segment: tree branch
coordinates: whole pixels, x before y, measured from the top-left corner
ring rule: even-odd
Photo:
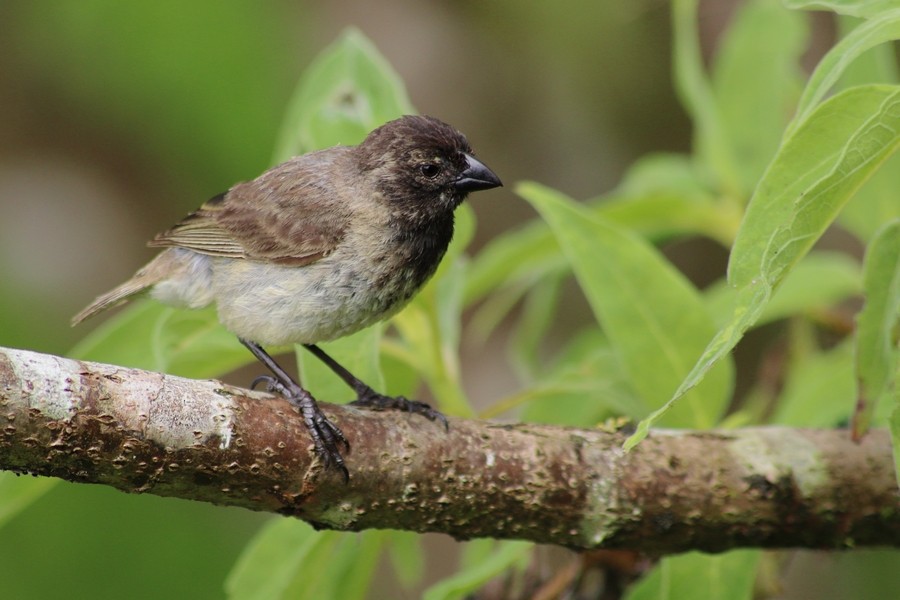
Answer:
[[[312,459],[310,439],[297,412],[283,399],[235,388],[216,381],[197,381],[145,371],[0,348],[0,469],[59,477],[74,482],[106,484],[127,492],[157,494],[296,516],[325,529],[392,528],[446,533],[457,538],[485,537],[525,539],[575,548],[625,548],[660,554],[692,550],[719,551],[740,546],[838,548],[872,545],[900,546],[900,494],[896,485],[889,436],[877,430],[856,445],[845,431],[754,428],[731,431],[656,431],[629,454],[621,450],[624,433],[451,419],[449,434],[441,426],[414,415],[325,405],[324,409],[353,444],[346,457],[351,476],[349,485]]]

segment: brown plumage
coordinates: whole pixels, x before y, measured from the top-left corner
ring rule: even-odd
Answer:
[[[432,117],[406,116],[377,128],[357,147],[340,146],[296,157],[212,199],[149,243],[164,250],[128,281],[100,297],[72,319],[74,324],[146,290],[162,302],[194,308],[215,304],[221,323],[236,335],[276,376],[265,381],[299,407],[311,432],[318,456],[328,465],[346,471],[337,445],[347,443],[339,429],[324,418],[311,396],[281,370],[259,345],[300,343],[324,361],[357,391],[359,404],[380,408],[403,408],[443,421],[441,414],[420,403],[380,395],[340,367],[313,344],[349,334],[389,316],[404,306],[436,269],[453,235],[453,212],[469,192],[502,185],[496,175],[474,157],[465,136],[450,126]]]

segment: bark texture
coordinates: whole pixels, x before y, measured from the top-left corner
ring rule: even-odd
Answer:
[[[695,550],[719,551],[737,547],[847,548],[868,545],[900,546],[900,503],[888,433],[876,430],[856,444],[847,431],[756,428],[728,431],[656,431],[629,454],[620,449],[625,433],[450,419],[450,432],[418,416],[329,405],[323,407],[353,445],[345,456],[351,477],[347,485],[337,473],[323,471],[311,453],[311,441],[297,412],[283,399],[231,387],[216,381],[195,381],[156,373],[0,348],[0,469],[108,485],[130,493],[151,493],[296,516],[319,527],[343,530],[390,528],[445,533],[461,539],[476,537],[515,538],[576,548],[626,548],[658,554]]]

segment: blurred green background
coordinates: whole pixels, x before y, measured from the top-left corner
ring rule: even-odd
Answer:
[[[97,294],[124,279],[153,254],[143,243],[211,196],[267,168],[285,107],[303,68],[349,24],[361,28],[399,72],[417,109],[452,123],[467,134],[480,156],[510,184],[524,178],[537,179],[579,197],[609,189],[634,158],[653,149],[688,149],[689,126],[670,88],[668,5],[664,2],[574,3],[565,11],[544,2],[332,2],[152,2],[5,0],[0,9],[0,345],[63,353],[100,321],[72,330],[68,318]],[[61,484],[0,530],[0,595],[7,598],[90,597],[224,597],[222,582],[244,544],[268,516],[169,499],[129,496],[104,488]],[[534,214],[507,190],[476,206],[480,243]],[[514,385],[502,362],[472,371],[473,395],[491,396]]]
[[[650,151],[688,151],[691,128],[671,89],[669,3],[661,1],[547,3],[535,0],[334,2],[186,2],[122,3],[110,0],[52,1],[6,0],[0,4],[0,345],[63,354],[97,322],[72,330],[68,318],[100,292],[127,278],[153,254],[143,243],[213,195],[267,168],[286,104],[304,67],[349,24],[357,27],[374,42],[403,78],[416,109],[450,122],[466,133],[476,151],[508,184],[531,178],[581,199],[612,189],[629,163]],[[61,484],[0,530],[0,596],[9,598],[90,597],[224,597],[222,583],[244,544],[269,516],[150,496],[129,496],[106,488]],[[496,347],[464,348],[464,374],[473,398],[496,398],[516,384]],[[477,246],[534,214],[508,190],[472,203],[478,216]],[[712,48],[734,7],[725,1],[706,4],[700,20],[705,46]],[[702,244],[668,250],[694,280],[710,280],[712,275],[690,271],[692,253],[712,251]],[[569,327],[589,315],[574,294]],[[812,47],[829,43],[829,22],[821,21]],[[428,558],[434,577],[452,572],[452,565]],[[429,545],[436,552],[452,550],[453,544],[436,536]],[[814,555],[806,555],[813,574],[828,570]]]

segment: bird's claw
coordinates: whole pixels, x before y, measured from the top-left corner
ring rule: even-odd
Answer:
[[[350,447],[349,443],[341,430],[326,417],[310,394],[298,386],[297,390],[289,390],[286,397],[292,404],[298,408],[313,441],[316,454],[326,468],[340,471],[345,481],[349,481],[349,473],[342,456],[339,446],[343,445],[344,449],[349,451]]]
[[[250,385],[250,389],[253,390],[262,383],[265,383],[265,391],[272,393],[276,393],[284,397],[288,396],[287,388],[275,377],[268,375],[260,375],[253,380]]]
[[[350,404],[354,405],[366,407],[376,410],[398,410],[418,414],[423,416],[431,421],[442,423],[446,430],[449,431],[449,424],[447,418],[441,413],[433,408],[429,404],[422,402],[408,399],[402,396],[393,397],[380,394],[371,389],[359,394],[358,398]]]
[[[311,409],[300,407],[301,413],[313,440],[316,454],[322,462],[326,469],[335,469],[340,471],[345,481],[349,481],[349,474],[338,445],[343,445],[345,450],[349,450],[350,446],[340,429],[329,420],[316,405],[312,405]]]
[[[349,481],[349,473],[338,446],[343,445],[346,451],[350,449],[349,443],[341,430],[328,419],[318,406],[312,396],[301,387],[294,385],[288,386],[284,384],[275,377],[268,375],[262,375],[255,378],[249,387],[252,389],[264,382],[266,391],[279,394],[289,401],[292,405],[298,408],[312,439],[316,455],[322,463],[326,469],[335,469],[341,472],[345,482]]]

